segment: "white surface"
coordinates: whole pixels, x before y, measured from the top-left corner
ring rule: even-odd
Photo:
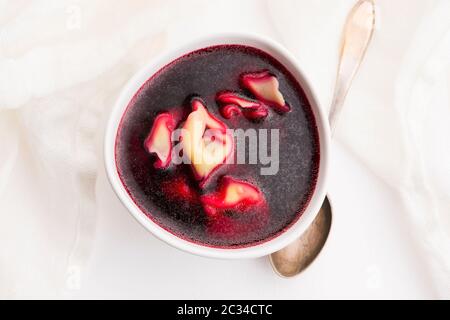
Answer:
[[[339,145],[332,168],[333,180],[330,187],[335,214],[333,231],[323,255],[301,276],[293,281],[279,279],[273,275],[266,260],[240,261],[212,261],[179,252],[152,238],[126,213],[107,185],[102,165],[101,145],[105,120],[121,88],[130,76],[163,50],[177,46],[181,39],[223,31],[244,30],[261,34],[281,42],[298,58],[316,90],[323,105],[329,105],[335,75],[338,43],[344,19],[354,1],[314,0],[143,1],[80,0],[76,1],[12,1],[0,1],[0,255],[0,297],[134,297],[185,298],[332,297],[450,297],[450,192],[450,125],[449,102],[450,0],[375,0],[378,6],[377,29],[365,60],[350,92],[336,135]]]

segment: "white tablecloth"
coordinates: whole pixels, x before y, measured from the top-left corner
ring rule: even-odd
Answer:
[[[346,15],[355,1],[314,0],[218,1],[109,1],[105,0],[51,1],[6,1],[0,1],[0,223],[0,298],[39,298],[72,296],[78,290],[86,291],[95,280],[89,279],[88,268],[96,259],[94,247],[107,216],[98,204],[105,192],[102,151],[102,137],[106,118],[122,86],[141,67],[162,52],[196,36],[224,31],[243,31],[259,33],[277,40],[293,52],[309,75],[323,105],[330,104],[337,62],[339,36]],[[450,2],[446,0],[377,0],[377,28],[370,48],[350,93],[336,133],[336,140],[388,189],[399,205],[395,220],[410,234],[407,245],[415,248],[433,290],[416,296],[450,298],[450,107],[449,102],[450,76]],[[295,297],[295,285],[284,293],[266,297]],[[390,225],[376,225],[380,238]],[[182,256],[194,263],[204,263],[202,258]],[[313,297],[330,297],[325,293],[311,291]],[[352,189],[343,175],[342,188]],[[377,296],[390,296],[388,287]],[[208,298],[206,294],[196,295],[192,287],[193,297]],[[229,264],[238,271],[237,261]],[[407,278],[400,286],[408,287]],[[216,293],[214,297],[231,297]],[[166,291],[160,297],[171,297]],[[260,288],[254,276],[255,288]],[[352,296],[342,292],[342,297]]]

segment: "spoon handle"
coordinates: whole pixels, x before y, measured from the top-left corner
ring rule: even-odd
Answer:
[[[375,8],[373,0],[360,0],[352,9],[347,18],[344,28],[342,36],[339,59],[339,64],[336,79],[334,95],[331,106],[329,116],[329,122],[331,130],[331,134],[333,134],[346,97],[354,77],[362,61],[373,33],[375,22]]]
[[[375,22],[375,8],[373,0],[359,0],[348,15],[343,32],[340,51],[338,72],[337,73],[334,96],[332,102],[329,115],[329,122],[331,130],[332,136],[345,99],[354,77],[360,65],[370,41],[373,33]],[[329,227],[324,221],[332,221],[326,217],[327,211],[331,216],[331,209],[326,198],[325,201],[315,220],[303,235],[295,241],[286,247],[274,253],[270,257],[271,263],[275,271],[280,275],[286,277],[292,277],[298,274],[312,262],[321,250],[328,235]]]

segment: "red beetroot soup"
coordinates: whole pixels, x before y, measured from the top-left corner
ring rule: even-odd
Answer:
[[[309,102],[301,86],[284,66],[268,54],[253,47],[238,45],[222,45],[197,50],[179,58],[164,67],[148,79],[130,102],[121,120],[116,140],[115,154],[117,167],[121,181],[132,199],[148,218],[175,235],[202,245],[224,248],[238,248],[257,244],[277,236],[299,218],[308,204],[316,186],[319,164],[319,137],[315,119]],[[149,145],[155,138],[150,136],[154,127],[159,122],[172,129],[187,127],[194,109],[204,108],[213,126],[217,123],[231,129],[267,129],[270,137],[270,130],[279,129],[279,171],[273,175],[261,175],[260,169],[269,165],[259,163],[248,164],[250,148],[246,145],[246,164],[222,164],[211,170],[203,180],[199,180],[199,170],[188,164],[175,164],[158,160],[159,155]],[[272,103],[263,95],[258,94],[259,84],[271,86],[273,79],[277,80],[285,105]],[[246,198],[239,202],[234,201],[233,194],[237,190],[245,193]],[[250,108],[242,107],[248,99]],[[240,98],[245,100],[240,106]],[[236,152],[236,141],[233,146]]]

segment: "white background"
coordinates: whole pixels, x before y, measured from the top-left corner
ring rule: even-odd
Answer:
[[[160,53],[196,36],[224,31],[249,31],[271,37],[285,46],[296,56],[315,87],[324,106],[330,103],[337,64],[339,36],[347,13],[356,0],[167,1],[0,1],[0,207],[0,298],[385,298],[450,298],[450,125],[449,83],[450,23],[450,0],[377,0],[377,28],[369,51],[349,95],[336,135],[329,192],[334,212],[332,231],[321,256],[297,279],[281,279],[273,273],[267,259],[223,261],[195,257],[167,246],[154,238],[135,222],[116,198],[105,177],[101,148],[105,121],[121,87],[140,68]]]

